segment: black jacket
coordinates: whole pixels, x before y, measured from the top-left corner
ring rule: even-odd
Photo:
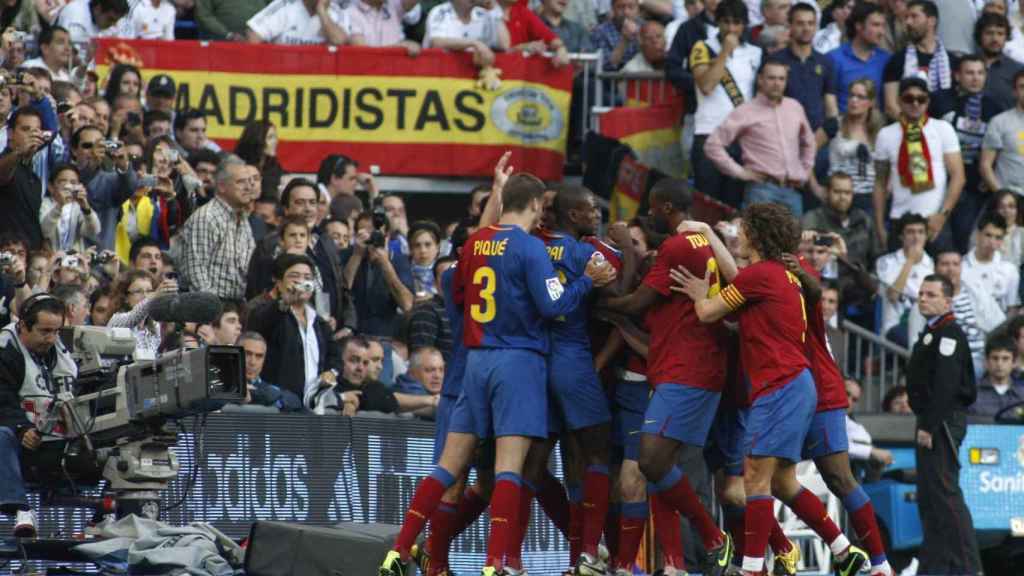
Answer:
[[[392,414],[398,412],[399,405],[393,391],[377,380],[365,380],[362,385],[356,386],[342,378],[334,389],[339,393],[354,391],[360,391],[361,393],[358,411],[373,411]]]
[[[333,241],[325,234],[320,234],[318,240],[312,249],[307,249],[307,255],[312,258],[323,281],[324,289],[330,297],[331,314],[336,320],[338,329],[347,326],[355,331],[357,319],[351,294],[344,282],[342,265],[340,261],[338,249]],[[245,299],[250,300],[269,290],[272,285],[272,275],[274,256],[280,243],[279,233],[272,233],[265,236],[262,240],[258,241],[250,259],[246,283]]]
[[[306,379],[303,347],[297,320],[290,310],[281,310],[278,301],[266,301],[257,306],[248,316],[249,329],[261,334],[267,342],[267,354],[261,376],[263,380],[273,382],[303,398]],[[315,321],[314,328],[319,348],[319,363],[318,374],[334,369],[341,373],[343,368],[341,352],[326,321],[318,317]]]
[[[909,402],[917,418],[917,428],[933,434],[938,432],[943,422],[950,418],[954,413],[963,412],[975,401],[977,392],[972,357],[966,336],[955,320],[954,315],[950,312],[937,321],[934,326],[928,326],[914,345],[907,371],[907,382]]]

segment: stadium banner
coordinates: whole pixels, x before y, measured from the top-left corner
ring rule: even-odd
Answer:
[[[209,414],[205,431],[197,431],[195,418],[183,421],[184,430],[174,451],[181,462],[179,475],[162,495],[162,508],[181,502],[179,507],[161,512],[163,521],[180,526],[196,521],[209,522],[232,538],[245,538],[253,521],[269,520],[327,526],[344,522],[401,524],[418,483],[433,471],[434,422],[387,416],[346,417],[264,413],[230,412]],[[530,526],[524,545],[524,567],[534,574],[559,574],[568,563],[568,543],[534,502]],[[477,573],[485,561],[489,517],[485,514],[452,544],[452,567],[457,574]],[[38,507],[38,493],[29,497],[39,516],[38,526],[40,537],[70,536],[81,533],[93,513],[84,509]],[[0,533],[9,534],[12,519],[0,516]],[[555,449],[553,474],[561,478],[561,458]],[[82,490],[83,495],[98,495],[97,490]]]
[[[618,140],[631,148],[640,163],[674,177],[683,177],[686,171],[680,143],[681,127],[680,123],[681,107],[673,104],[662,104],[643,107],[623,107],[610,110],[600,116],[599,126],[601,135]]]
[[[478,73],[469,54],[430,49],[410,58],[402,48],[252,45],[247,43],[99,39],[96,54],[97,72],[103,82],[116,62],[133,62],[143,69],[143,86],[157,73],[172,76],[178,88],[176,110],[197,109],[207,114],[208,136],[229,151],[247,122],[264,118],[275,124],[280,142],[277,159],[290,172],[315,172],[322,157],[332,153],[347,154],[365,166],[378,165],[384,175],[467,176],[488,177],[503,151],[512,150],[511,166],[546,179],[560,179],[563,168],[572,80],[572,67],[554,68],[549,59],[499,53],[495,63],[501,74],[500,88],[493,92],[477,87]]]

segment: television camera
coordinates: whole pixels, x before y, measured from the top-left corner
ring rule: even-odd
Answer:
[[[149,360],[132,361],[136,340],[129,329],[80,326],[65,328],[60,337],[80,367],[77,381],[63,385],[54,409],[65,424],[66,433],[60,440],[45,443],[38,456],[24,465],[27,480],[41,487],[47,505],[93,508],[100,515],[113,513],[118,517],[132,513],[155,520],[159,516],[161,493],[179,473],[179,459],[171,448],[177,445],[181,419],[217,410],[226,403],[241,401],[245,396],[244,351],[236,346],[209,346],[192,350],[176,349]],[[100,484],[102,480],[108,481],[102,497],[79,496],[73,485]],[[163,307],[154,306],[150,315],[156,321],[180,321],[167,311],[178,310],[167,301]],[[176,299],[191,295],[181,295],[157,298]],[[208,322],[205,316],[193,321]],[[73,495],[67,494],[70,480]]]

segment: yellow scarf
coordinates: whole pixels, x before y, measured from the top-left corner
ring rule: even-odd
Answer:
[[[930,151],[922,129],[929,118],[925,115],[916,122],[910,122],[904,119],[900,120],[903,130],[903,138],[899,152],[897,168],[901,183],[913,193],[918,193],[932,190],[935,186],[934,178],[932,170]]]

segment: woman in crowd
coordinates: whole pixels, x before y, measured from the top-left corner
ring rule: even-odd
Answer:
[[[141,101],[141,95],[142,77],[138,68],[129,64],[116,64],[112,70],[106,84],[104,94],[104,98],[112,109],[116,107],[117,99],[123,96],[134,98]]]
[[[829,145],[829,173],[844,172],[852,176],[854,187],[854,195],[853,206],[862,209],[870,215],[874,213],[872,197],[875,179],[875,170],[872,156],[876,137],[883,124],[882,116],[876,108],[876,87],[873,81],[868,79],[861,79],[850,83],[847,112],[840,120],[840,129]]]
[[[837,48],[845,41],[846,21],[852,11],[854,0],[841,0],[835,3],[830,7],[832,21],[826,26],[818,31],[815,35],[813,42],[813,48],[824,55]]]
[[[234,152],[248,164],[258,167],[262,176],[262,185],[261,196],[278,198],[281,180],[285,172],[276,157],[278,139],[276,127],[270,121],[252,121],[246,125],[237,143]]]
[[[149,359],[155,357],[161,342],[161,334],[160,325],[149,317],[150,309],[157,294],[177,294],[178,286],[175,280],[166,279],[158,285],[157,280],[146,270],[132,270],[125,273],[115,286],[112,301],[112,309],[116,311],[107,323],[107,327],[122,327],[131,329],[136,341],[135,359]]]
[[[420,221],[413,224],[408,235],[411,255],[412,272],[414,283],[414,295],[418,298],[428,298],[438,292],[434,279],[433,266],[439,255],[440,235],[440,228],[433,221]]]
[[[42,200],[40,212],[41,225],[44,238],[53,251],[84,251],[86,238],[96,244],[100,231],[100,220],[89,204],[85,187],[80,181],[78,169],[74,166],[66,164],[58,167],[51,172],[46,195]]]

